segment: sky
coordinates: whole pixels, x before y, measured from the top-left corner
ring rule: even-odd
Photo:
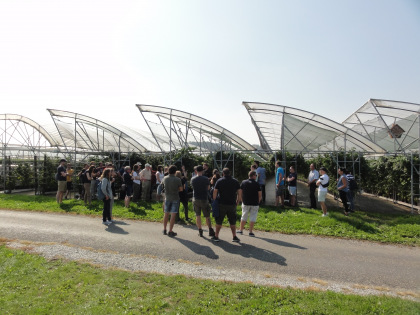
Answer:
[[[420,103],[420,0],[318,0],[203,1],[199,0],[102,1],[63,1],[57,0],[19,1],[0,0],[0,114],[21,114],[41,123],[46,122],[53,123],[46,108],[76,112],[111,123],[116,122],[138,129],[147,129],[135,103],[175,108],[203,117],[224,127],[253,144],[258,144],[258,138],[242,101],[262,102],[287,106],[312,112],[339,122],[343,121],[371,98],[384,99]]]

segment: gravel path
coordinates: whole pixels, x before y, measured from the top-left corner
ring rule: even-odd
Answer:
[[[192,277],[240,282],[251,282],[256,284],[319,290],[332,290],[338,292],[361,294],[382,294],[420,300],[420,274],[418,270],[420,255],[420,248],[377,244],[365,242],[297,235],[284,235],[277,233],[258,232],[257,237],[241,236],[241,243],[232,243],[230,233],[226,227],[221,230],[221,243],[213,243],[207,235],[203,238],[198,237],[196,228],[192,226],[176,226],[176,230],[179,234],[175,239],[161,234],[161,223],[155,223],[125,220],[107,227],[100,224],[100,219],[82,216],[0,210],[0,236],[8,241],[8,246],[22,248],[27,251],[40,254],[49,259],[58,258],[87,262],[97,265],[133,271],[155,272],[166,274],[181,274]]]

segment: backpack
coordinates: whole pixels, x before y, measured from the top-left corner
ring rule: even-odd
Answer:
[[[325,188],[329,187],[329,181],[325,184],[321,184],[322,187]]]
[[[97,196],[98,200],[104,200],[105,198],[105,196],[101,188],[102,182],[103,181],[99,181],[98,185],[97,186]]]
[[[353,191],[358,189],[358,185],[355,179],[353,178],[351,179],[349,179],[349,189]]]

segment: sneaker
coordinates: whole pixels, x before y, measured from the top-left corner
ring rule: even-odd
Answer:
[[[171,237],[174,237],[178,234],[176,232],[170,231],[170,233],[169,231],[167,235]]]
[[[236,236],[234,236],[232,240],[232,242],[238,242],[241,240]]]
[[[107,221],[108,225],[112,224],[114,222],[111,220],[109,220]]]
[[[237,230],[236,233],[239,234],[243,235],[243,231],[239,230]]]
[[[107,225],[108,225],[108,221],[103,221],[102,224]]]
[[[199,236],[202,237],[203,237],[203,230],[201,229],[199,229]]]
[[[209,236],[211,237],[215,236],[215,232],[213,228],[210,228],[209,231]]]
[[[213,236],[211,239],[215,242],[219,242],[220,241],[218,237],[217,236]]]
[[[116,221],[112,219],[108,220],[110,223],[115,223]]]
[[[255,234],[252,232],[250,232],[249,235],[251,237],[255,237]]]
[[[167,235],[167,230],[163,230],[163,235]]]

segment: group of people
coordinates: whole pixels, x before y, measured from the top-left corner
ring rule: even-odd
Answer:
[[[328,216],[327,208],[325,202],[328,191],[330,179],[327,173],[327,169],[322,167],[317,171],[314,164],[310,164],[310,171],[308,176],[307,185],[309,188],[310,208],[315,209],[317,208],[317,202],[319,203],[323,212],[322,216]],[[297,182],[297,175],[294,166],[290,166],[288,177],[285,176],[285,172],[281,165],[281,161],[276,161],[276,200],[275,204],[277,207],[280,203],[284,208],[285,183],[288,183],[287,188],[289,193],[291,206],[296,206]],[[344,214],[347,216],[350,212],[354,212],[354,197],[357,184],[356,185],[354,177],[349,171],[341,167],[338,170],[339,177],[337,181],[337,188],[339,195],[344,207]],[[318,188],[317,199],[315,193]]]

